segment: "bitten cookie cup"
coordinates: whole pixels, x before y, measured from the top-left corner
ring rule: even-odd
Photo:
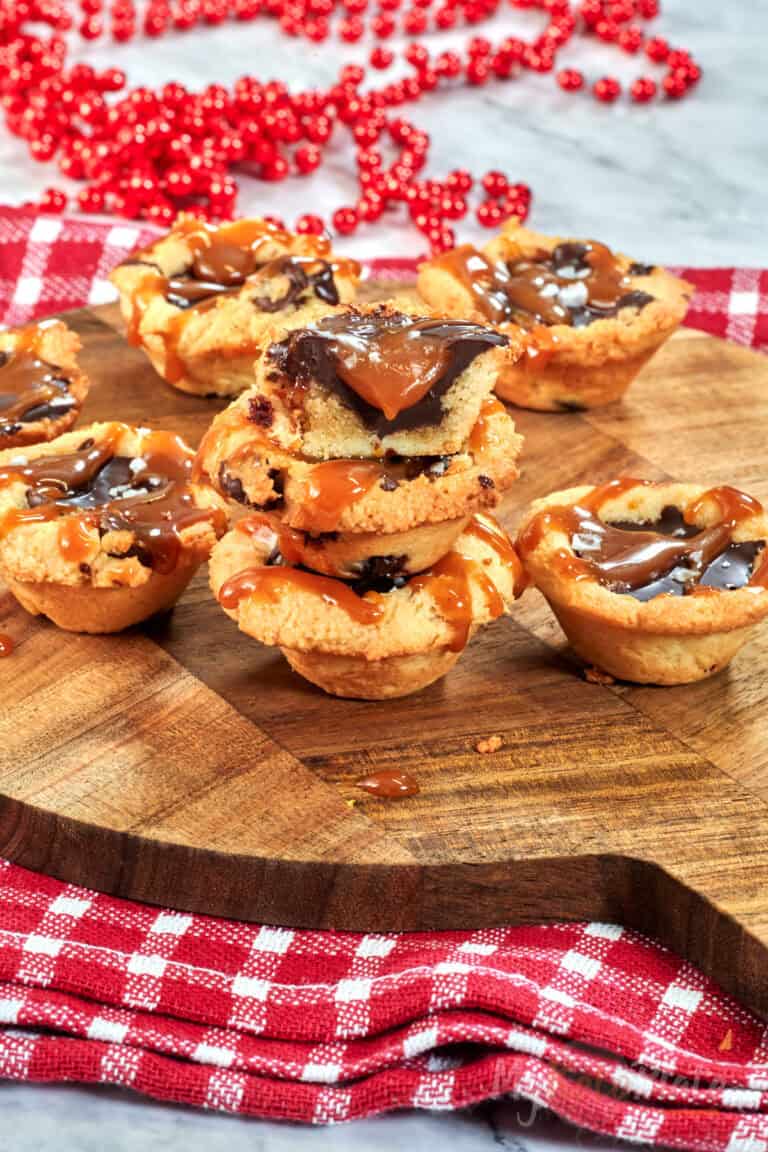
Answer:
[[[88,379],[78,366],[77,357],[81,345],[79,337],[62,322],[49,320],[21,328],[0,332],[0,450],[50,440],[71,428],[76,421],[89,389]]]
[[[521,407],[549,411],[569,411],[599,406],[619,400],[640,370],[683,321],[693,287],[660,268],[639,264],[599,243],[543,235],[524,229],[513,220],[481,252],[467,245],[443,254],[419,268],[418,289],[427,302],[451,316],[483,320],[524,341],[524,355],[507,363],[496,387],[498,396]]]
[[[459,453],[477,421],[483,401],[492,392],[507,358],[516,354],[514,342],[487,325],[406,312],[390,303],[348,308],[309,324],[298,316],[269,345],[256,367],[256,391],[273,404],[278,415],[274,430],[285,448],[313,459],[372,458],[392,453],[407,457]]]
[[[337,306],[354,298],[360,270],[355,261],[335,259],[327,238],[288,233],[261,219],[247,219],[215,227],[184,213],[170,232],[114,269],[110,277],[118,292],[130,342],[142,348],[161,377],[181,391],[202,395],[235,395],[253,383],[253,361],[262,348],[266,332],[300,309],[307,323],[335,310]]]
[[[23,607],[33,614],[44,614],[64,630],[95,633],[120,631],[172,606],[227,525],[224,501],[209,487],[191,481],[194,452],[175,434],[114,423],[98,423],[26,451],[13,450],[0,453],[0,574]]]
[[[198,461],[200,474],[236,506],[236,513],[249,509],[267,512],[284,540],[283,551],[292,561],[329,575],[355,579],[373,574],[394,576],[418,572],[432,565],[454,544],[475,510],[494,507],[518,475],[516,460],[523,444],[510,415],[492,395],[483,401],[478,419],[459,452],[442,456],[406,457],[390,455],[382,459],[353,458],[313,461],[280,445],[295,442],[298,432],[277,395],[272,402],[260,393],[247,393],[215,419],[201,446]]]
[[[623,478],[598,487],[580,487],[554,493],[532,504],[519,530],[517,548],[529,578],[544,594],[575,651],[586,661],[620,679],[660,685],[681,684],[705,678],[725,668],[746,641],[755,625],[768,614],[767,517],[757,500],[730,487],[708,489],[699,485],[654,482]]]
[[[212,590],[222,606],[240,629],[265,644],[279,646],[294,670],[332,695],[374,700],[407,695],[439,679],[455,664],[474,631],[503,614],[522,591],[524,583],[521,565],[509,539],[492,518],[477,514],[449,552],[428,571],[414,576],[350,583],[286,565],[280,551],[280,537],[261,516],[240,520],[214,549],[209,566]]]

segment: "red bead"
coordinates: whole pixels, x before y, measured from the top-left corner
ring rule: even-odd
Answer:
[[[305,214],[297,218],[295,225],[295,231],[300,234],[321,235],[325,232],[325,226],[321,217],[313,214]]]
[[[636,0],[636,3],[638,15],[647,20],[655,18],[659,13],[659,0]]]
[[[622,28],[618,35],[617,42],[620,48],[627,54],[634,54],[638,52],[643,44],[643,33],[641,28],[634,23]]]
[[[314,172],[319,166],[322,160],[322,153],[320,149],[317,145],[310,143],[297,148],[294,157],[295,164],[298,172],[305,175]]]
[[[39,207],[41,211],[53,214],[59,214],[63,213],[67,205],[67,196],[61,191],[54,188],[46,188],[41,197],[39,203]]]
[[[597,80],[593,86],[592,90],[596,99],[605,103],[614,103],[621,93],[621,86],[619,82],[615,77],[607,76]]]
[[[637,103],[645,103],[651,101],[655,96],[657,92],[657,84],[651,77],[641,76],[636,79],[632,84],[630,90],[630,95],[632,100]]]
[[[356,208],[357,214],[359,219],[366,222],[374,222],[380,218],[384,210],[384,200],[382,196],[373,190],[369,190],[366,195],[358,200]]]
[[[456,169],[449,173],[445,181],[447,187],[459,193],[467,193],[471,191],[474,183],[472,176],[466,169]]]
[[[654,62],[662,62],[666,61],[670,53],[670,48],[668,42],[663,38],[658,36],[649,39],[645,45],[645,52],[648,58]]]
[[[687,92],[688,86],[684,76],[677,72],[668,74],[663,78],[662,85],[665,95],[669,99],[676,100],[682,98]]]
[[[388,15],[380,14],[373,19],[371,23],[371,29],[374,35],[380,39],[387,39],[394,33],[396,25],[394,19]]]
[[[490,70],[489,65],[485,58],[481,57],[471,58],[466,67],[466,77],[469,84],[476,86],[480,86],[486,83],[489,77]]]
[[[448,251],[455,247],[456,240],[455,233],[450,227],[440,226],[436,228],[430,228],[427,232],[427,237],[430,243],[433,254],[439,254],[443,252]]]
[[[97,39],[102,35],[103,29],[103,22],[98,16],[88,16],[81,24],[79,30],[82,37],[87,40],[93,40]]]
[[[365,28],[362,20],[355,16],[342,20],[339,25],[339,34],[342,40],[348,43],[354,43],[361,39],[364,34]]]
[[[489,170],[482,178],[482,185],[489,197],[499,197],[503,196],[508,192],[509,184],[507,177],[503,172],[496,170]]]
[[[372,51],[369,58],[369,61],[372,67],[378,70],[383,70],[389,68],[394,59],[394,52],[381,46],[377,46]]]
[[[412,43],[407,46],[404,53],[405,60],[416,68],[421,69],[425,67],[429,60],[429,52],[423,45],[416,43]]]
[[[422,10],[415,9],[406,13],[402,22],[403,31],[408,35],[418,35],[422,34],[427,30],[428,24],[428,19],[426,14]]]
[[[472,37],[467,46],[468,53],[471,57],[476,56],[486,57],[490,55],[492,48],[492,44],[488,39],[481,37]]]
[[[476,216],[478,221],[483,227],[490,228],[496,227],[500,224],[504,217],[504,212],[496,200],[487,200],[481,202],[476,209]]]
[[[449,7],[440,7],[436,12],[434,17],[437,28],[443,30],[448,30],[454,28],[457,22],[457,15],[454,9]]]
[[[332,221],[335,231],[343,235],[347,235],[353,233],[356,229],[359,222],[356,210],[353,207],[345,206],[338,209],[333,213]]]
[[[461,74],[462,66],[461,58],[455,53],[451,52],[443,52],[436,57],[435,64],[435,69],[438,75],[455,78]]]
[[[577,91],[583,88],[585,81],[583,73],[577,69],[569,68],[558,72],[556,78],[558,85],[565,91]]]

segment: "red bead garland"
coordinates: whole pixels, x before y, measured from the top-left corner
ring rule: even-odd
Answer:
[[[698,83],[702,71],[690,54],[657,35],[646,38],[640,23],[658,16],[659,0],[507,0],[513,8],[542,10],[548,24],[531,43],[510,36],[497,43],[477,34],[468,39],[462,52],[431,52],[417,39],[398,52],[383,44],[398,30],[414,38],[428,31],[480,24],[498,11],[502,0],[405,0],[377,0],[375,11],[368,0],[148,0],[140,15],[133,0],[0,0],[0,99],[9,131],[26,140],[31,156],[42,163],[55,161],[62,175],[85,182],[75,201],[84,213],[109,212],[168,225],[182,208],[216,221],[234,216],[238,189],[233,168],[268,181],[313,174],[324,161],[323,149],[335,131],[347,131],[353,139],[360,195],[355,204],[338,207],[330,217],[335,232],[346,235],[381,218],[386,209],[401,204],[436,252],[456,242],[450,223],[466,217],[475,180],[467,170],[456,169],[440,181],[423,177],[431,142],[428,134],[394,111],[441,86],[462,82],[474,86],[514,77],[523,69],[541,73],[554,72],[559,53],[576,34],[596,37],[630,55],[640,54],[667,69],[659,81],[640,74],[626,89],[632,103],[681,99]],[[233,19],[248,21],[260,17],[275,19],[284,34],[320,43],[332,36],[352,44],[368,33],[379,41],[368,56],[371,68],[382,71],[403,60],[412,71],[400,80],[364,89],[366,69],[345,64],[329,89],[290,93],[284,83],[243,76],[230,87],[212,83],[197,93],[174,81],[157,88],[129,87],[125,73],[115,66],[100,72],[86,64],[69,64],[63,33],[74,27],[85,41],[109,35],[117,42],[129,41],[139,30],[149,38]],[[482,226],[497,227],[506,217],[528,218],[531,188],[494,169],[484,174],[475,214]],[[604,75],[590,86],[595,99],[612,104],[624,91],[617,78]],[[55,214],[64,211],[68,202],[64,192],[49,187],[34,208]],[[566,93],[587,87],[582,71],[565,67],[556,72],[557,85]],[[304,214],[294,223],[297,231],[319,235],[326,227],[320,215]],[[32,30],[43,23],[50,32]]]

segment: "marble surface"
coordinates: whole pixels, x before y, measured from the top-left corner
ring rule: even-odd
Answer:
[[[768,265],[768,235],[764,226],[765,157],[763,84],[768,5],[739,0],[730,6],[719,0],[666,0],[662,29],[672,40],[691,47],[704,66],[706,79],[696,96],[678,105],[604,108],[586,97],[566,98],[547,76],[455,94],[449,105],[437,95],[417,107],[413,118],[433,136],[432,171],[438,175],[459,164],[481,171],[496,165],[531,184],[536,195],[532,224],[540,230],[599,236],[642,259],[671,263]],[[528,1107],[510,1102],[488,1105],[467,1114],[402,1114],[332,1129],[306,1130],[160,1106],[117,1091],[0,1083],[0,1151],[31,1152],[56,1147],[62,1152],[120,1152],[146,1147],[185,1152],[282,1152],[409,1149],[413,1152],[448,1146],[460,1152],[499,1148],[524,1152],[563,1152],[577,1148],[610,1150],[613,1144],[580,1134],[546,1116],[531,1117]],[[121,65],[136,82],[155,83],[161,75],[196,85],[203,79],[230,79],[245,72],[292,78],[302,84],[327,82],[338,66],[335,47],[318,50],[277,38],[271,25],[227,28],[120,48],[92,45],[83,56],[100,65]],[[310,182],[294,179],[277,186],[244,181],[241,210],[278,212],[289,221],[301,211],[323,211],[351,197],[354,188],[347,151],[339,146],[326,173]],[[31,163],[20,143],[0,134],[0,201],[18,203],[54,181],[50,169]],[[418,254],[419,237],[398,219],[385,228],[364,229],[344,246],[353,254]],[[584,67],[592,77],[610,70],[625,78],[636,74],[639,62],[620,59],[609,49],[581,44],[569,51],[567,63]],[[529,33],[541,20],[532,14],[510,13],[497,21],[499,31]],[[346,52],[345,58],[363,60],[363,50]],[[470,239],[473,229],[463,225],[461,234]]]

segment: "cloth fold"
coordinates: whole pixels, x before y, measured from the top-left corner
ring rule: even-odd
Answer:
[[[700,1152],[763,1152],[768,1145],[768,1033],[763,1025],[689,965],[658,945],[615,924],[577,923],[438,933],[366,934],[293,930],[232,922],[135,904],[71,886],[4,861],[0,863],[0,1077],[24,1080],[119,1084],[159,1100],[305,1123],[335,1123],[398,1108],[454,1109],[506,1093],[605,1135]]]
[[[249,925],[153,908],[96,894],[0,861],[0,1078],[118,1084],[160,1100],[305,1123],[335,1123],[398,1108],[455,1109],[493,1096],[514,1093],[532,1108],[548,1108],[577,1125],[632,1142],[703,1152],[768,1152],[768,1033],[764,1025],[686,963],[653,942],[613,924],[562,924],[447,933],[386,935],[304,931]],[[113,265],[156,233],[136,223],[39,216],[17,209],[0,209],[0,321],[10,324],[114,298],[106,276]],[[675,269],[698,286],[687,323],[747,345],[768,347],[768,273],[734,269]],[[413,260],[382,260],[369,262],[371,273],[396,280],[415,270]]]

